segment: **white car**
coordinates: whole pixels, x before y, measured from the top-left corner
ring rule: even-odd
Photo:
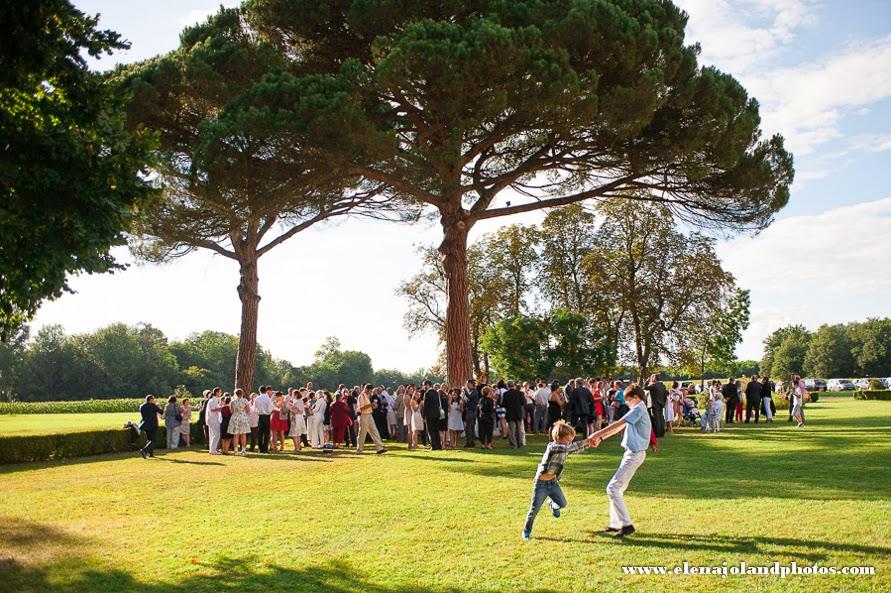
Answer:
[[[866,378],[862,378],[855,381],[854,382],[854,386],[858,389],[869,389],[869,383],[870,379]]]
[[[855,385],[851,381],[847,379],[830,379],[827,383],[827,391],[851,391],[855,389]]]

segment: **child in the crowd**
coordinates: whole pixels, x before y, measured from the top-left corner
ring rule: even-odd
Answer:
[[[564,421],[560,420],[555,423],[551,432],[552,441],[547,446],[536,472],[530,508],[528,512],[522,534],[524,540],[530,540],[534,520],[541,506],[547,498],[550,498],[549,505],[554,517],[560,517],[561,509],[566,506],[567,502],[559,483],[563,470],[564,463],[568,455],[579,452],[591,446],[593,440],[589,439],[573,442],[576,433],[575,429]]]

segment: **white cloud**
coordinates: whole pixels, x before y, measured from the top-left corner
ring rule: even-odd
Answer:
[[[738,353],[745,358],[760,358],[761,340],[770,332],[788,323],[801,323],[814,330],[821,324],[861,320],[869,316],[891,316],[888,297],[891,292],[891,276],[887,272],[891,254],[891,243],[885,240],[891,233],[891,197],[834,209],[820,214],[790,217],[776,222],[756,237],[741,237],[720,245],[719,251],[726,268],[735,275],[740,286],[752,291],[752,324]]]
[[[850,148],[856,150],[863,150],[869,152],[882,152],[891,150],[891,134],[868,134],[857,136],[851,139]]]
[[[803,171],[796,171],[795,176],[795,183],[798,184],[827,177],[829,171],[823,170],[807,170]]]
[[[689,14],[688,39],[701,43],[703,63],[716,65],[726,71],[739,74],[761,65],[796,38],[796,30],[817,20],[813,2],[805,0],[699,0],[680,0],[676,3]]]
[[[764,126],[768,129],[779,131],[787,137],[791,149],[799,155],[814,151],[817,146],[842,136],[841,125],[843,117],[891,96],[891,35],[871,42],[853,44],[818,61],[790,68],[777,69],[746,80],[747,88],[762,101]]]

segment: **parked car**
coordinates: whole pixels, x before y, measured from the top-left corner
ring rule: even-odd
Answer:
[[[804,380],[805,384],[805,388],[809,391],[827,391],[827,384],[826,380],[820,379],[810,378]]]
[[[870,385],[869,386],[870,379],[866,378],[861,378],[853,382],[855,388],[863,390],[865,389],[869,389]]]
[[[827,391],[847,391],[855,389],[855,384],[848,379],[830,379],[827,383]]]
[[[885,377],[887,378],[880,379],[886,388],[887,388],[891,389],[891,377]]]

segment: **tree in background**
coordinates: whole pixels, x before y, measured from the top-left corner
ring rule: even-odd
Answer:
[[[764,339],[764,354],[761,359],[761,372],[770,377],[785,377],[792,373],[802,373],[804,369],[804,362],[811,334],[803,325],[789,325],[776,330]]]
[[[554,379],[565,381],[573,377],[586,376],[604,376],[609,375],[615,362],[611,341],[602,328],[583,315],[561,308],[557,308],[552,310],[546,318],[544,326],[547,338],[547,346],[544,353],[547,363],[543,366],[550,371],[542,375]]]
[[[526,300],[530,293],[531,274],[538,257],[536,250],[537,236],[534,229],[521,225],[514,224],[503,228],[496,232],[485,236],[481,243],[481,248],[486,255],[492,273],[503,280],[507,289],[502,296],[505,306],[503,313],[509,317],[517,317],[530,309]],[[468,271],[473,271],[468,264]]]
[[[604,220],[596,235],[593,251],[586,257],[584,266],[591,285],[607,291],[624,313],[621,331],[630,335],[632,356],[637,365],[640,377],[646,377],[653,366],[663,359],[676,360],[687,347],[687,337],[693,332],[702,330],[708,321],[720,308],[725,292],[733,288],[733,277],[723,270],[714,250],[714,240],[695,232],[685,235],[678,230],[668,207],[645,200],[638,201],[632,196],[627,199],[604,204],[600,207]],[[703,291],[700,284],[706,280],[713,289]]]
[[[320,10],[314,0],[254,0],[247,4],[246,20],[283,55],[328,73],[328,84],[304,89],[305,96],[326,106],[344,93],[342,83],[357,91],[343,109],[351,116],[361,111],[368,123],[317,129],[337,155],[350,154],[354,174],[385,184],[388,195],[435,210],[444,233],[438,248],[446,281],[445,343],[449,382],[460,385],[473,374],[467,249],[468,233],[478,221],[589,200],[632,200],[631,190],[643,190],[636,199],[660,202],[675,214],[716,225],[725,222],[741,227],[763,227],[787,201],[793,163],[779,135],[762,141],[758,105],[732,76],[697,64],[698,47],[684,45],[686,14],[665,0],[581,1],[569,3],[558,0],[517,1],[487,0],[471,3],[402,3],[397,10],[387,1],[339,2]],[[294,97],[292,80],[269,80],[253,103],[260,108]],[[301,122],[282,117],[278,123],[301,130]]]
[[[794,373],[804,374],[805,359],[807,354],[812,334],[802,325],[790,325],[777,330],[764,339],[765,351],[761,363],[761,369],[762,373],[775,378],[784,378]]]
[[[891,375],[891,318],[871,318],[864,322],[853,325],[851,329],[854,345],[852,349],[855,359],[857,373],[862,377],[886,377]]]
[[[122,394],[137,395],[144,391],[161,394],[172,393],[177,383],[179,368],[176,357],[170,350],[166,337],[161,331],[147,324],[133,326],[117,323],[75,338],[94,372],[91,381],[94,385],[86,397],[105,398],[114,397]]]
[[[854,344],[849,327],[841,324],[831,325],[823,324],[813,335],[809,342],[804,363],[804,370],[806,374],[813,377],[840,378],[853,376],[855,371]]]
[[[527,380],[543,377],[566,380],[572,377],[602,375],[607,373],[610,359],[610,346],[603,333],[584,316],[561,308],[557,308],[542,316],[522,316],[506,318],[489,327],[483,337],[483,347],[490,355],[496,374],[500,377]]]
[[[314,362],[306,369],[306,373],[317,386],[332,390],[342,383],[351,387],[365,383],[371,380],[373,376],[373,370],[370,357],[364,352],[343,350],[340,341],[334,337],[328,337],[316,352]]]
[[[544,297],[555,306],[573,312],[591,316],[592,312],[604,309],[598,298],[604,295],[604,291],[592,290],[583,268],[584,259],[594,250],[595,220],[594,215],[583,208],[581,204],[573,204],[560,208],[556,208],[548,212],[541,226],[540,236],[541,254],[536,267],[537,277]]]
[[[98,17],[88,17],[66,0],[30,0],[26,2],[4,2],[0,8],[0,21],[5,32],[0,41],[0,253],[0,337],[11,337],[22,322],[32,316],[43,299],[58,297],[67,287],[68,273],[101,273],[123,268],[108,252],[112,246],[125,244],[124,234],[154,193],[142,176],[149,158],[150,143],[145,133],[127,134],[122,105],[103,76],[89,71],[85,59],[129,47],[115,31],[97,29]]]
[[[235,385],[251,392],[255,382],[259,301],[259,259],[286,240],[320,222],[370,204],[377,193],[374,185],[362,184],[356,175],[341,175],[343,164],[307,139],[316,126],[334,133],[335,126],[360,126],[342,105],[349,97],[350,89],[329,89],[336,95],[325,105],[300,99],[300,85],[331,85],[328,81],[309,78],[299,82],[286,74],[291,63],[247,30],[241,9],[222,9],[205,23],[183,31],[180,48],[164,56],[127,68],[119,74],[122,86],[134,94],[129,109],[130,126],[147,128],[157,133],[161,143],[156,173],[165,193],[136,229],[141,240],[135,244],[135,253],[151,261],[162,261],[204,248],[239,263],[240,281],[237,290],[242,308],[238,351],[235,366]],[[283,76],[293,83],[292,94],[279,97],[277,104],[258,107],[249,98],[270,84],[276,86]]]
[[[722,376],[739,374],[734,368],[736,359],[735,354],[736,347],[742,340],[742,333],[749,327],[750,294],[748,290],[737,289],[731,292],[718,291],[726,296],[713,312],[702,327],[686,334],[683,339],[683,348],[677,358],[678,363],[689,376],[699,376],[703,387],[707,369],[719,372]],[[709,281],[701,290],[716,290]]]
[[[21,372],[24,359],[26,345],[30,336],[30,328],[26,325],[20,325],[14,332],[8,335],[6,341],[0,341],[0,401],[11,401],[16,393],[16,389],[21,380]]]
[[[498,376],[512,379],[531,380],[540,376],[546,376],[550,373],[544,353],[547,346],[546,336],[541,319],[524,315],[502,319],[487,329],[482,338],[482,347],[488,352],[495,372]]]

